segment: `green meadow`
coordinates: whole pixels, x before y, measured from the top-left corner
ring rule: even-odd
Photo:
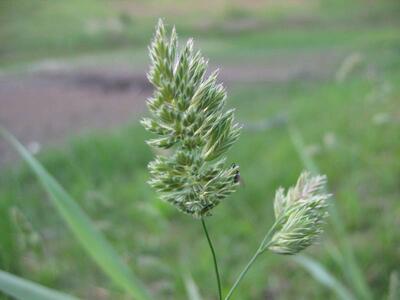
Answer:
[[[183,1],[167,1],[161,5],[137,1],[141,10],[132,14],[124,13],[120,1],[41,1],[37,3],[19,0],[0,3],[0,65],[3,72],[22,70],[27,64],[50,57],[78,64],[86,56],[105,64],[112,60],[128,61],[142,67],[148,63],[146,50],[158,16],[164,16],[167,24],[176,24],[181,40],[191,35],[212,66],[232,66],[231,72],[240,74],[242,66],[251,66],[264,73],[263,66],[276,66],[277,72],[291,70],[285,78],[277,80],[236,80],[228,83],[228,106],[236,109],[236,118],[244,126],[240,139],[228,154],[228,161],[239,165],[243,183],[232,196],[216,208],[208,224],[219,258],[225,293],[253,252],[273,221],[273,196],[278,187],[292,185],[305,167],[289,132],[289,126],[296,128],[304,141],[303,151],[328,177],[329,191],[334,194],[339,215],[356,260],[375,299],[387,299],[391,273],[400,271],[400,6],[396,1],[369,1],[312,1],[296,6],[290,3],[261,8],[234,4],[218,5],[214,12],[211,2],[198,7],[198,13],[186,7]],[[187,299],[183,279],[186,273],[191,275],[205,299],[216,299],[215,281],[208,247],[199,221],[178,212],[168,204],[162,202],[146,182],[149,178],[147,165],[155,153],[143,142],[150,137],[135,118],[126,126],[70,137],[55,146],[45,148],[37,157],[74,198],[117,250],[123,259],[143,280],[157,299]],[[0,170],[0,269],[85,299],[129,299],[104,276],[70,233],[32,172],[20,161],[12,161]],[[337,299],[331,291],[317,282],[289,257],[266,253],[243,281],[234,299]],[[337,261],[337,239],[329,223],[321,240],[306,251],[340,279],[347,283]],[[103,18],[118,19],[118,30],[112,27],[88,34],[90,21]]]

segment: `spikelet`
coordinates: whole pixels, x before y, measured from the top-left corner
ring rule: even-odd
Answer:
[[[312,244],[322,231],[324,222],[327,215],[327,201],[331,195],[324,192],[324,188],[326,183],[326,176],[312,176],[307,172],[303,172],[300,176],[295,187],[291,187],[285,195],[283,188],[277,189],[274,202],[274,210],[277,224],[276,225],[277,229],[269,244],[268,249],[279,254],[295,254],[303,250]]]

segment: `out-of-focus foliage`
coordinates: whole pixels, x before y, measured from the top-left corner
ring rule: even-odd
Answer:
[[[131,9],[128,1],[43,1],[36,7],[29,1],[5,1],[0,2],[0,64],[8,68],[20,68],[28,60],[93,53],[95,62],[133,61],[135,67],[148,65],[146,48],[157,18],[161,16],[180,27],[181,36],[194,35],[206,56],[241,75],[229,83],[229,106],[237,108],[236,114],[245,131],[229,155],[228,159],[239,163],[244,183],[225,205],[216,207],[213,217],[209,219],[217,250],[230,252],[220,263],[227,282],[232,282],[273,220],[273,199],[276,186],[290,186],[304,167],[278,117],[289,114],[304,137],[305,148],[329,179],[346,232],[369,286],[377,299],[388,296],[389,274],[400,265],[399,250],[399,194],[400,146],[399,133],[400,65],[399,58],[400,41],[398,32],[400,16],[398,1],[278,1],[287,4],[287,8],[273,9],[230,4],[216,8],[207,1],[202,1],[204,16],[193,11],[180,1],[157,6],[151,1]],[[208,249],[201,235],[201,226],[158,200],[155,192],[145,183],[149,178],[146,166],[153,156],[143,141],[151,137],[133,120],[134,125],[112,132],[77,137],[39,155],[44,165],[71,192],[126,261],[160,299],[186,299],[185,286],[176,264],[177,253],[189,269],[205,299],[215,294],[214,278],[210,274]],[[45,194],[27,169],[15,165],[1,169],[0,184],[0,268],[42,284],[70,292],[83,298],[99,298],[125,299],[107,281],[64,228],[57,215],[51,213]],[[294,263],[282,264],[280,256],[264,256],[235,295],[239,299],[255,299],[266,297],[293,299],[293,295],[301,295],[306,299],[337,299],[330,291],[319,285]],[[323,244],[328,247],[314,246],[307,250],[321,262],[332,275],[342,274],[336,256],[336,238],[329,226]],[[31,232],[20,233],[12,213],[16,207],[30,224]],[[258,71],[258,80],[247,80],[245,64]],[[121,33],[114,29],[109,16],[124,20]],[[25,243],[33,233],[41,239],[41,245]],[[263,77],[268,71],[282,76]],[[80,59],[65,59],[76,65]],[[154,6],[154,14],[145,8]]]
[[[37,300],[77,300],[77,298],[72,297],[57,291],[52,290],[29,281],[18,277],[6,272],[0,271],[0,290],[5,293],[18,299],[22,300],[26,299]]]
[[[68,226],[72,233],[89,255],[108,276],[114,283],[122,288],[131,296],[139,300],[143,300],[150,299],[148,292],[142,285],[140,279],[136,278],[133,272],[123,263],[114,250],[103,236],[93,225],[90,219],[75,201],[33,156],[29,152],[18,140],[7,131],[0,127],[0,136],[9,142],[28,165],[35,175],[37,176],[38,180],[50,197],[55,208],[61,217]],[[15,282],[16,289],[23,289],[23,280],[10,280],[10,285]],[[11,290],[10,295],[18,295],[18,299],[27,298],[19,295]],[[13,279],[13,276],[4,276],[4,278]],[[35,287],[31,283],[30,287]],[[28,290],[25,294],[30,294]]]

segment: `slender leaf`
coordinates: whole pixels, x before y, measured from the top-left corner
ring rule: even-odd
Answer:
[[[125,263],[122,262],[112,247],[98,230],[93,225],[89,218],[79,206],[63,188],[25,148],[19,143],[17,139],[4,129],[0,128],[0,133],[17,151],[28,164],[37,176],[45,189],[48,193],[55,207],[79,242],[92,258],[113,281],[127,292],[135,299],[142,300],[148,300],[150,297],[138,278],[132,273]]]
[[[202,300],[202,298],[200,294],[199,289],[197,285],[190,274],[188,272],[184,277],[184,281],[188,299],[193,300]]]
[[[333,291],[337,295],[338,299],[347,300],[355,300],[354,296],[353,296],[349,290],[330,273],[318,262],[310,258],[303,255],[299,255],[292,258],[295,261],[307,270],[314,278],[314,279]]]
[[[396,300],[400,299],[400,280],[397,272],[395,271],[393,271],[390,276],[389,289],[388,300]]]
[[[78,298],[53,290],[30,281],[11,274],[0,270],[0,290],[5,293],[17,299],[26,300],[77,300]]]

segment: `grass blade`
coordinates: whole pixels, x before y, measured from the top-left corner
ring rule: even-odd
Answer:
[[[388,300],[396,300],[400,299],[400,280],[397,272],[395,271],[393,271],[390,276]]]
[[[11,274],[0,270],[0,291],[1,291],[17,299],[26,300],[26,299],[33,300],[79,300],[72,296],[53,290],[30,281]]]
[[[330,289],[337,295],[338,299],[347,300],[355,300],[354,296],[351,293],[347,288],[330,273],[318,262],[310,258],[303,255],[299,255],[292,258],[296,262],[309,272],[315,280]]]
[[[25,148],[19,143],[17,139],[4,129],[0,128],[0,134],[13,146],[34,172],[43,186],[50,196],[52,202],[57,210],[69,227],[71,231],[87,252],[100,267],[116,284],[127,292],[135,299],[140,300],[146,300],[151,299],[139,280],[120,259],[112,247],[98,230],[93,225],[88,217],[79,206],[63,188]]]
[[[188,299],[193,300],[202,300],[202,298],[200,294],[199,289],[197,285],[190,274],[188,272],[184,277],[184,281]]]
[[[352,247],[348,241],[346,230],[335,205],[335,204],[329,206],[330,220],[339,244],[339,251],[342,256],[343,265],[341,263],[342,271],[351,283],[354,291],[360,299],[372,299],[372,294],[360,269],[355,259]],[[306,168],[311,172],[318,175],[320,172],[318,167],[311,157],[307,153],[305,150],[305,145],[302,137],[299,131],[294,127],[289,125],[289,134],[292,142],[301,160]],[[335,202],[332,196],[333,203]]]

